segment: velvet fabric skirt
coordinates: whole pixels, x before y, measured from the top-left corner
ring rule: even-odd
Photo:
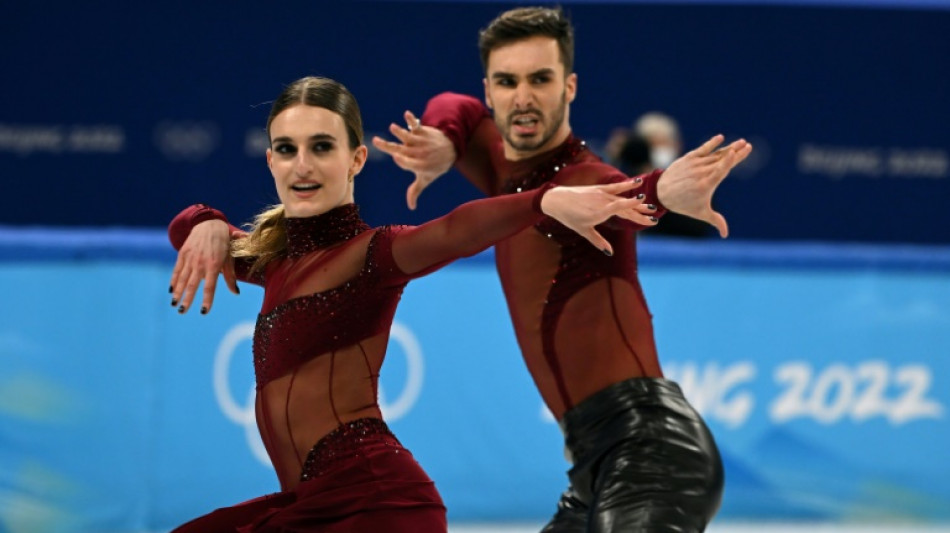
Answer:
[[[233,506],[219,509],[176,528],[173,533],[366,533],[383,531],[395,533],[445,533],[447,529],[446,509],[432,481],[411,455],[388,429],[382,419],[366,418],[344,424],[320,440],[310,452],[305,463],[300,483],[292,490],[271,494]]]

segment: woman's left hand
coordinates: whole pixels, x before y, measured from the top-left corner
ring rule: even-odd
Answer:
[[[552,188],[545,193],[541,201],[542,212],[579,234],[608,255],[613,255],[613,250],[609,242],[594,227],[604,222],[614,215],[644,226],[651,226],[657,224],[657,219],[653,214],[656,210],[655,206],[643,203],[643,199],[635,197],[629,198],[618,195],[641,186],[642,182],[629,180],[621,182],[603,185],[575,186],[561,186]]]

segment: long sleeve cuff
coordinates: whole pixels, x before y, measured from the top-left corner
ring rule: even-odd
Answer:
[[[483,119],[491,117],[489,110],[476,98],[458,93],[444,92],[430,99],[421,118],[423,124],[437,128],[449,138],[455,147],[457,159],[463,159],[468,143],[477,127]]]
[[[657,207],[655,216],[660,217],[668,211],[666,207],[660,202],[657,190],[658,183],[664,170],[658,169],[640,176],[644,182],[640,188],[633,190],[634,194],[644,193],[645,197],[645,203],[652,203]]]
[[[221,220],[228,223],[227,218],[224,213],[205,204],[195,204],[186,208],[176,215],[169,225],[168,230],[169,239],[173,247],[178,251],[184,243],[193,228],[200,223],[209,220]]]
[[[534,197],[532,203],[532,207],[535,212],[541,215],[544,215],[541,204],[544,195],[551,189],[558,186],[552,182],[547,182],[537,189]]]

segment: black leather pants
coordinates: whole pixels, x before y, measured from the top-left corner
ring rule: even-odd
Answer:
[[[565,433],[567,451],[573,458],[573,466],[568,473],[571,484],[561,497],[557,512],[541,533],[672,532],[702,532],[720,507],[724,480],[722,463],[714,440],[701,418],[684,398],[680,389],[674,382],[659,378],[635,378],[612,385],[596,393],[565,413],[560,425]]]

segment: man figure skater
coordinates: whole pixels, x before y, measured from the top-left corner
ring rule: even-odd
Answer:
[[[722,463],[712,435],[675,383],[664,378],[657,356],[650,314],[638,280],[635,232],[645,227],[621,219],[598,226],[605,242],[597,246],[548,219],[496,244],[496,263],[522,356],[546,404],[561,426],[573,465],[569,472],[570,482],[544,532],[703,531],[720,506],[723,483]],[[416,176],[406,195],[411,209],[423,190],[453,165],[485,194],[494,196],[533,189],[551,182],[564,185],[609,183],[631,179],[643,181],[633,192],[657,208],[655,217],[670,210],[712,224],[724,238],[729,231],[724,217],[711,208],[712,196],[719,184],[751,151],[751,145],[741,139],[719,149],[724,137],[718,135],[661,170],[633,178],[604,163],[571,133],[570,104],[577,96],[577,76],[573,71],[573,28],[560,9],[530,7],[505,11],[480,32],[479,45],[484,72],[485,105],[475,98],[446,92],[430,100],[420,121],[407,111],[408,130],[394,124],[389,129],[399,142],[373,138],[374,145]]]

